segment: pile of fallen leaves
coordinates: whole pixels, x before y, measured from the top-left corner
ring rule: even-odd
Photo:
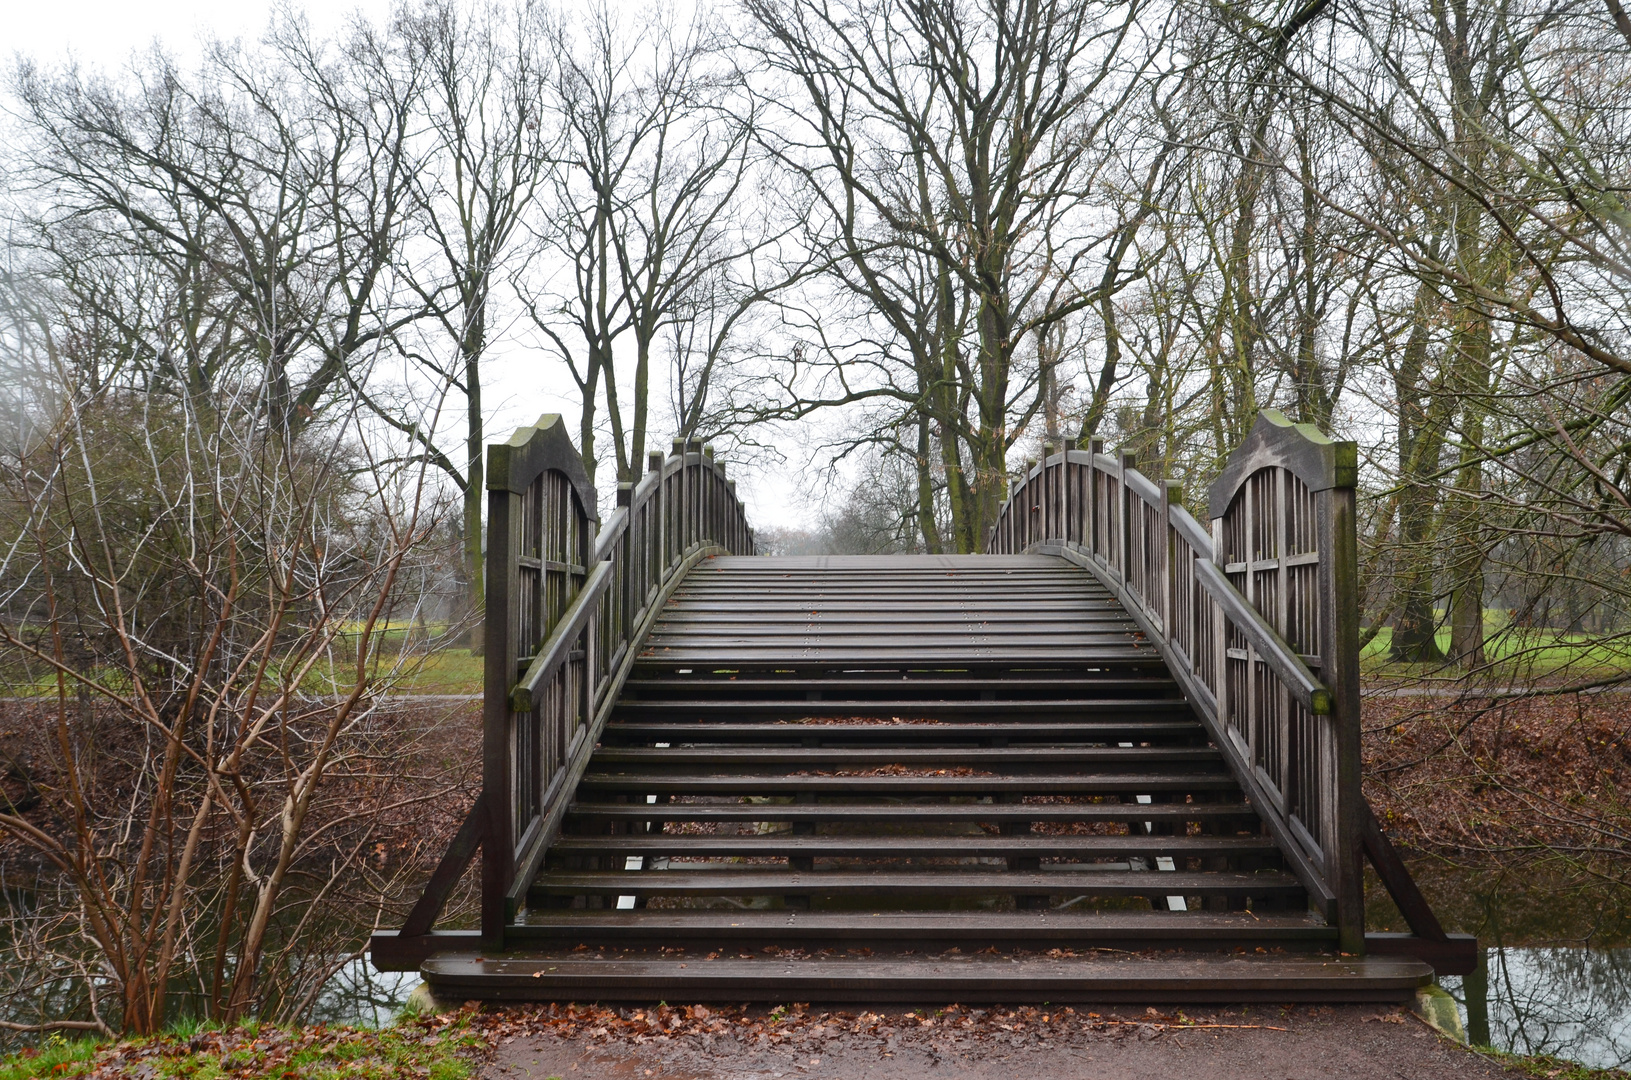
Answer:
[[[1496,856],[1550,852],[1594,863],[1624,863],[1631,850],[1631,699],[1618,695],[1573,695],[1504,701],[1377,698],[1366,701],[1363,751],[1366,793],[1390,834],[1416,847],[1448,854],[1480,853]]]
[[[1192,1029],[1287,1030],[1264,1023],[1234,1022],[1238,1017],[1190,1016],[1182,1012],[1167,1014],[1150,1007],[1140,1016],[1126,1018],[1064,1007],[974,1008],[953,1004],[939,1009],[898,1012],[813,1010],[808,1003],[795,1003],[766,1010],[749,1006],[698,1005],[615,1008],[593,1005],[549,1003],[496,1009],[473,1015],[469,1022],[495,1041],[548,1034],[561,1038],[640,1044],[660,1037],[731,1036],[743,1040],[799,1045],[841,1035],[882,1037],[938,1030],[954,1032],[977,1039],[1032,1034],[1046,1037],[1084,1031],[1107,1033],[1124,1029],[1147,1033]]]

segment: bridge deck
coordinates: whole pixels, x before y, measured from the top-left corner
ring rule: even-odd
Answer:
[[[567,811],[565,831],[532,881],[500,955],[441,955],[423,967],[433,986],[454,997],[872,1000],[1366,1000],[1406,998],[1431,972],[1419,960],[1333,957],[1336,930],[1309,912],[1307,895],[1152,645],[1108,591],[1090,573],[1052,556],[716,558],[698,563],[657,619]]]

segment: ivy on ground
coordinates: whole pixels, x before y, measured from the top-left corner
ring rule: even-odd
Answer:
[[[331,1080],[469,1080],[492,1052],[489,1038],[469,1023],[471,1014],[463,1011],[438,1017],[406,1018],[395,1026],[381,1029],[322,1026],[291,1028],[254,1024],[226,1030],[205,1029],[109,1043],[55,1039],[0,1061],[0,1080],[75,1078],[99,1080]]]

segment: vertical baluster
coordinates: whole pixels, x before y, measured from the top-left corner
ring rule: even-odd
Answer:
[[[664,466],[664,455],[659,451],[651,451],[648,456],[648,472],[656,477],[653,491],[646,505],[647,556],[648,560],[642,606],[651,601],[655,590],[660,583],[662,569],[665,564],[664,553],[664,486],[661,474]]]
[[[1177,534],[1171,523],[1172,507],[1182,505],[1182,486],[1176,482],[1163,479],[1160,485],[1161,502],[1159,507],[1157,529],[1159,561],[1157,576],[1161,593],[1161,615],[1163,631],[1170,637],[1176,637],[1184,647],[1186,655],[1190,654],[1188,644],[1177,626],[1174,575],[1174,566],[1177,556]]]
[[[1206,593],[1205,600],[1212,625],[1212,660],[1214,667],[1211,688],[1215,697],[1219,728],[1224,729],[1230,726],[1233,706],[1229,677],[1227,620],[1222,607]],[[1220,571],[1225,569],[1228,559],[1226,521],[1222,516],[1211,520],[1214,562]]]
[[[1136,457],[1132,452],[1124,451],[1119,455],[1116,490],[1118,525],[1116,538],[1118,569],[1122,581],[1130,587],[1130,553],[1132,496],[1126,485],[1126,472],[1136,469]]]
[[[1087,527],[1089,556],[1099,556],[1102,560],[1103,548],[1100,536],[1102,515],[1101,500],[1102,484],[1097,462],[1103,451],[1104,443],[1102,439],[1094,438],[1089,440],[1089,463],[1087,471],[1088,490],[1087,495],[1088,522]]]
[[[1060,442],[1057,448],[1061,458],[1060,466],[1061,486],[1061,512],[1062,516],[1060,535],[1061,539],[1068,543],[1076,540],[1075,525],[1073,511],[1073,492],[1074,484],[1069,442]]]

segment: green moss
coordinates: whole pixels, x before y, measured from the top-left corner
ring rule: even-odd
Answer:
[[[122,1075],[142,1067],[146,1080],[210,1080],[260,1078],[271,1080],[392,1080],[406,1076],[431,1080],[466,1080],[474,1075],[487,1045],[484,1037],[460,1023],[434,1027],[410,1023],[386,1029],[328,1028],[283,1028],[252,1023],[225,1032],[197,1023],[158,1036],[115,1043],[53,1038],[38,1048],[0,1059],[0,1080],[26,1080],[86,1076],[99,1067]]]
[[[1596,1069],[1563,1059],[1545,1055],[1531,1056],[1512,1054],[1486,1047],[1478,1047],[1476,1052],[1499,1063],[1517,1075],[1539,1078],[1543,1080],[1631,1080],[1631,1073],[1618,1069]]]

